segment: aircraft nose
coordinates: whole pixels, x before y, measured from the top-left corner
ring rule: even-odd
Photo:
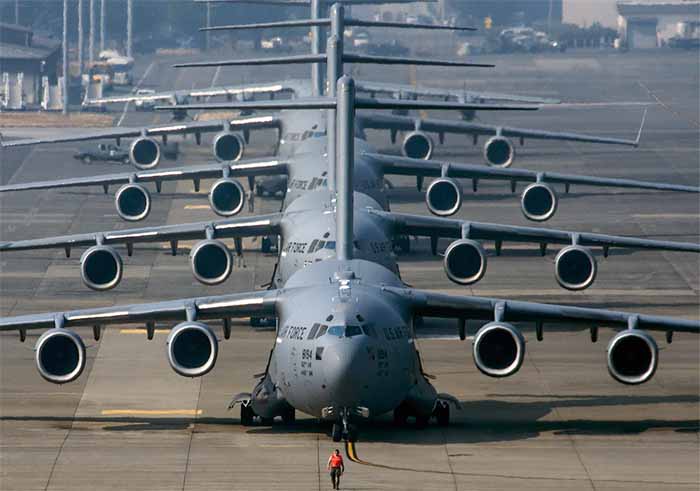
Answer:
[[[367,389],[368,379],[368,355],[365,342],[359,339],[352,339],[344,338],[338,340],[334,345],[327,347],[324,356],[324,368],[326,383],[331,392],[334,404],[342,406],[354,406],[358,405]]]

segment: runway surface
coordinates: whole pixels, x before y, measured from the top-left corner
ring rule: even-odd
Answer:
[[[546,331],[543,343],[527,330],[528,354],[520,373],[508,379],[487,379],[472,364],[469,342],[459,342],[455,331],[448,337],[418,341],[426,372],[436,376],[435,387],[462,400],[462,411],[453,410],[450,428],[395,428],[387,415],[364,427],[342,483],[342,489],[408,489],[697,490],[700,485],[699,337],[677,333],[671,346],[658,336],[662,348],[657,375],[646,385],[628,388],[613,381],[605,367],[605,346],[611,332],[602,330],[598,343],[591,344],[587,330]],[[237,411],[226,411],[232,395],[253,388],[253,375],[263,369],[274,338],[271,331],[255,331],[241,321],[221,349],[216,369],[202,379],[183,379],[166,364],[163,330],[151,341],[135,326],[109,328],[97,343],[88,330],[78,330],[90,346],[88,366],[79,381],[59,387],[43,381],[35,369],[32,347],[38,335],[30,333],[23,345],[15,333],[0,334],[0,490],[131,490],[330,489],[325,463],[333,447],[327,429],[301,413],[295,426],[240,427]],[[661,181],[699,185],[698,62],[694,53],[615,54],[583,52],[549,56],[494,56],[496,70],[418,69],[359,67],[355,76],[380,81],[415,81],[419,84],[557,97],[576,104],[529,114],[485,114],[481,120],[519,126],[634,138],[643,110],[638,104],[600,105],[590,103],[651,103],[640,149],[530,141],[518,151],[515,166],[542,170]],[[445,278],[440,260],[430,255],[428,241],[413,241],[411,253],[400,258],[402,277],[411,286],[448,292],[586,305],[698,319],[700,263],[695,254],[613,251],[607,260],[598,253],[599,275],[594,286],[581,294],[559,289],[553,275],[554,250],[542,259],[537,248],[504,244],[502,257],[490,257],[486,278],[471,288],[458,287]],[[61,251],[19,252],[0,256],[0,314],[6,315],[139,302],[254,289],[269,281],[276,257],[260,253],[258,241],[247,241],[244,262],[222,286],[204,288],[190,275],[185,242],[176,258],[158,245],[136,246],[134,257],[126,258],[124,279],[116,289],[105,293],[90,292],[79,279],[79,250],[68,260]],[[547,227],[693,242],[699,241],[700,204],[697,195],[573,188]],[[0,241],[131,227],[117,218],[112,199],[97,188],[7,194],[0,197]],[[115,164],[82,164],[71,155],[88,143],[6,150],[0,154],[2,184],[127,170]],[[306,77],[307,67],[176,70],[169,68],[174,59],[139,59],[135,77],[144,87],[165,89],[275,80],[282,76]],[[206,204],[206,182],[197,194],[190,183],[166,183],[143,226],[214,219]],[[465,182],[465,204],[457,217],[528,226],[508,185],[483,183],[476,195]],[[413,178],[391,178],[393,211],[428,214]],[[448,137],[434,157],[474,163],[482,162],[481,146],[473,147],[470,138]],[[166,120],[164,114],[125,112],[115,107],[115,120],[128,127]],[[178,162],[163,162],[164,167],[208,160],[209,144],[196,147],[189,139]],[[246,156],[270,155],[274,145],[272,132],[254,133]],[[382,151],[399,152],[384,133],[375,132],[369,138]],[[279,200],[256,199],[256,213],[278,210]]]

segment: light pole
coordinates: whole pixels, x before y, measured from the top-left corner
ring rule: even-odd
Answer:
[[[90,0],[89,3],[89,50],[88,57],[90,63],[94,62],[95,56],[95,0]]]
[[[62,88],[63,104],[62,113],[67,116],[68,112],[68,80],[69,76],[68,69],[68,0],[63,0],[63,26],[62,24],[63,31],[62,54],[62,63],[63,77]]]
[[[126,51],[127,57],[132,57],[133,33],[133,0],[127,0],[127,44]]]
[[[83,52],[84,44],[83,33],[84,35],[83,14],[83,0],[78,0],[78,58],[79,72],[82,76],[83,70],[84,54]]]
[[[99,45],[100,47],[100,51],[104,51],[106,42],[106,30],[105,21],[106,11],[105,13],[106,7],[106,0],[100,0],[100,41]]]

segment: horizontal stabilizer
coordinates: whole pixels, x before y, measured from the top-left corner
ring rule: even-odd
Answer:
[[[328,57],[324,54],[308,54],[306,55],[293,55],[278,57],[273,57],[197,62],[174,64],[174,68],[181,68],[236,66],[272,65],[287,64],[324,63]],[[342,61],[348,63],[399,65],[441,66],[464,67],[493,68],[494,64],[479,64],[447,60],[438,60],[427,58],[393,57],[376,56],[346,53],[342,57]]]
[[[527,111],[538,110],[540,106],[530,105],[521,105],[465,103],[446,101],[433,101],[427,100],[423,101],[384,99],[377,99],[359,97],[355,98],[355,109],[374,109],[459,110],[498,110]],[[245,109],[270,110],[292,110],[335,109],[337,102],[336,98],[330,97],[318,97],[314,98],[302,98],[290,100],[238,101],[219,103],[188,104],[178,106],[178,110],[222,110]],[[168,111],[173,110],[173,106],[158,106],[154,109]]]
[[[319,19],[306,19],[261,23],[225,25],[200,28],[200,31],[244,30],[253,29],[283,28],[296,27],[331,26],[331,18],[321,18]],[[346,26],[378,27],[438,30],[467,31],[476,31],[477,29],[469,27],[433,24],[405,23],[385,21],[377,21],[348,18],[343,21]]]

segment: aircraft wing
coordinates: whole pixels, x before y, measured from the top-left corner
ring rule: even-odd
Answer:
[[[156,137],[165,137],[180,134],[201,134],[201,133],[222,131],[228,128],[234,131],[238,130],[272,128],[279,128],[279,120],[276,116],[269,115],[265,116],[251,116],[227,120],[203,121],[180,123],[174,123],[138,128],[134,127],[124,128],[117,127],[77,134],[59,133],[55,136],[33,139],[20,139],[0,142],[1,147],[16,147],[41,144],[71,142],[106,139],[116,139],[118,144],[121,138],[133,138],[141,136]]]
[[[699,193],[700,187],[683,185],[651,182],[629,179],[606,178],[549,172],[538,172],[530,170],[489,167],[482,165],[474,165],[433,160],[428,161],[384,154],[364,153],[364,156],[382,165],[385,174],[437,177],[468,178],[476,181],[483,180],[497,180],[508,181],[512,183],[523,182],[535,182],[564,184],[568,192],[571,185],[578,185],[671,191]]]
[[[372,94],[387,94],[393,97],[409,98],[418,97],[426,97],[437,98],[445,100],[454,100],[462,102],[477,101],[506,101],[539,104],[557,104],[561,102],[560,100],[551,98],[544,98],[511,94],[462,90],[454,89],[444,89],[417,87],[411,85],[376,82],[360,81],[356,81],[356,90],[359,92],[366,92]]]
[[[499,242],[524,242],[545,245],[549,243],[567,245],[575,243],[582,246],[598,246],[607,251],[611,247],[692,252],[700,253],[700,244],[646,239],[641,238],[559,230],[543,228],[506,225],[418,215],[394,213],[375,210],[371,212],[385,217],[393,223],[397,234],[452,238],[468,238],[474,240],[491,240]]]
[[[72,247],[87,247],[99,244],[106,245],[126,244],[131,249],[135,243],[172,242],[210,238],[232,238],[278,234],[282,217],[280,213],[273,214],[241,217],[201,222],[130,229],[78,234],[54,237],[4,242],[0,242],[0,253],[10,251],[45,249],[65,249],[68,256]]]
[[[158,92],[153,94],[131,94],[120,96],[91,99],[84,101],[88,105],[100,105],[114,103],[121,103],[141,101],[171,101],[175,106],[182,101],[199,98],[220,96],[233,97],[245,100],[260,95],[273,95],[287,93],[298,96],[308,92],[300,81],[284,81],[286,82],[235,85],[215,87]]]
[[[406,288],[385,287],[385,290],[394,292],[398,296],[408,302],[414,314],[427,317],[494,320],[495,316],[500,316],[500,320],[505,322],[570,323],[595,327],[633,328],[663,331],[672,331],[696,333],[700,332],[700,321],[600,309],[551,304],[547,304],[481,297],[448,295],[429,291]]]
[[[405,131],[419,130],[431,133],[446,134],[444,133],[509,137],[513,138],[570,141],[591,143],[624,145],[636,147],[639,145],[644,119],[635,140],[594,136],[575,133],[550,131],[520,128],[454,120],[425,119],[408,116],[371,114],[358,115],[358,125],[364,129],[379,129]]]
[[[140,183],[155,182],[158,188],[163,181],[184,180],[195,180],[222,177],[226,171],[230,177],[243,176],[257,176],[286,174],[288,170],[288,162],[272,159],[252,159],[247,161],[240,161],[233,164],[217,163],[203,165],[179,167],[157,170],[119,173],[94,176],[60,179],[56,180],[19,183],[0,186],[0,193],[14,191],[19,191],[100,185],[106,189],[109,185],[123,184],[131,182]]]
[[[193,314],[198,319],[244,317],[252,315],[276,315],[276,307],[281,295],[281,290],[265,290],[261,291],[206,297],[199,297],[159,302],[57,312],[0,318],[0,331],[64,327],[135,323],[161,321],[183,321]]]

